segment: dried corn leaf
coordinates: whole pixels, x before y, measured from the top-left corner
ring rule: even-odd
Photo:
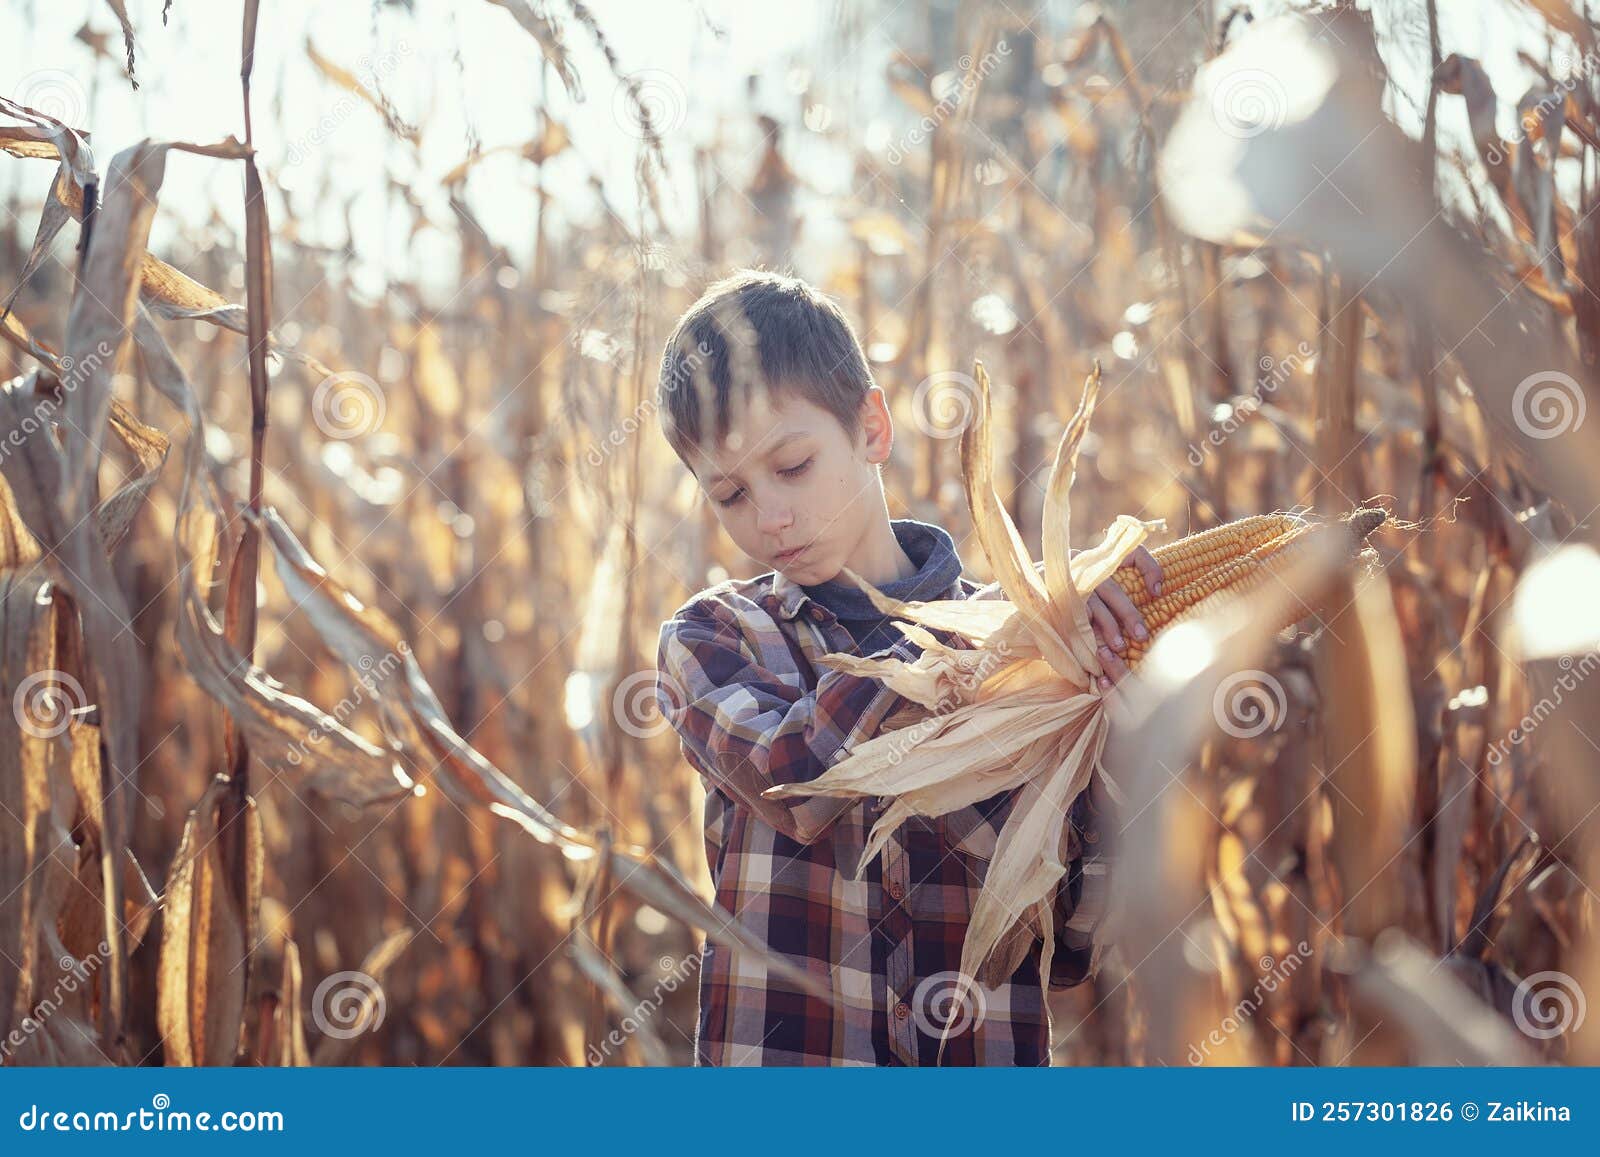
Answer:
[[[1057,631],[1044,585],[1006,509],[994,487],[989,378],[980,361],[973,372],[979,388],[975,414],[960,438],[962,473],[974,529],[987,560],[1030,635],[1057,672],[1081,686],[1089,685],[1089,674],[1100,675],[1100,665],[1093,648],[1061,638]]]
[[[97,847],[86,845],[79,849],[76,887],[70,890],[60,917],[58,931],[67,950],[80,959],[98,957],[103,939],[106,914],[103,894],[101,861]],[[121,919],[125,928],[130,952],[139,946],[161,902],[130,849],[123,849],[122,874],[124,909]]]
[[[311,1059],[305,1038],[302,1007],[303,995],[303,978],[298,947],[294,940],[285,938],[282,972],[277,992],[263,993],[259,1008],[257,1030],[253,1048],[254,1055],[260,1064],[281,1067],[309,1067]]]
[[[441,178],[441,183],[448,188],[464,181],[473,168],[490,156],[512,153],[536,164],[541,164],[564,151],[571,145],[571,137],[565,126],[542,110],[540,114],[542,127],[540,135],[520,144],[503,145],[481,150],[460,163]]]
[[[519,25],[535,39],[546,61],[555,71],[569,96],[576,101],[584,100],[584,91],[575,68],[570,59],[561,30],[547,13],[537,9],[527,0],[488,0],[488,2],[509,12]]]
[[[0,570],[22,569],[41,557],[42,552],[37,542],[29,531],[18,510],[16,500],[4,475],[0,472]]]
[[[51,141],[35,141],[39,148],[24,148],[26,142],[36,138],[26,134],[44,132],[45,128],[0,130],[0,147],[20,155],[62,157],[62,167],[50,190],[30,254],[17,281],[0,312],[7,321],[11,304],[48,252],[48,245],[68,219],[80,219],[84,209],[83,186],[97,179],[87,147],[75,132],[41,114],[31,114],[52,133]],[[248,335],[248,311],[145,250],[138,258],[140,294],[145,304],[164,317],[208,322],[244,335]],[[220,158],[245,156],[245,146],[230,138],[213,146],[168,142],[151,148],[172,148]],[[331,367],[273,336],[269,341],[272,351],[306,366],[309,371],[323,378],[334,375]],[[67,373],[47,346],[33,342],[17,322],[16,332],[4,335],[48,363],[60,373]],[[0,99],[0,110],[18,116],[32,112]]]
[[[0,150],[18,158],[58,160],[62,155],[57,145],[41,136],[37,129],[14,126],[0,126]]]
[[[311,1057],[306,1043],[302,1010],[303,979],[298,948],[290,939],[286,945],[282,989],[284,1005],[282,1032],[283,1044],[279,1051],[279,1064],[283,1066],[308,1067],[311,1063]]]
[[[52,367],[59,367],[59,354],[51,347],[35,338],[15,315],[0,314],[0,337],[24,352],[39,359]]]
[[[8,314],[18,296],[41,264],[48,251],[50,243],[72,215],[59,190],[72,181],[68,166],[63,163],[47,196],[29,253],[10,293],[0,305],[0,314]]]
[[[661,1067],[670,1064],[670,1058],[664,1045],[647,1018],[640,1015],[641,1002],[631,994],[620,976],[588,934],[580,930],[572,935],[571,952],[582,973],[594,982],[623,1025],[629,1041],[640,1049],[648,1066]]]
[[[48,989],[49,968],[67,952],[55,935],[60,905],[75,874],[76,854],[68,831],[73,817],[73,798],[64,769],[57,727],[62,712],[69,706],[61,694],[67,673],[58,670],[56,617],[59,611],[48,582],[38,574],[0,573],[0,692],[24,709],[0,712],[0,1039],[13,1040],[12,1031],[38,1029],[32,1013]]]
[[[215,776],[188,818],[169,876],[164,901],[164,923],[157,977],[157,1019],[168,1065],[232,1066],[239,1045],[245,1001],[245,958],[251,948],[264,866],[260,815],[253,799],[248,799],[242,819],[246,875],[246,895],[235,896],[220,851],[219,809],[230,786],[226,776]]]
[[[846,566],[840,573],[859,586],[869,597],[876,608],[884,614],[908,619],[932,630],[951,632],[965,637],[981,647],[1017,615],[1016,607],[1003,601],[970,599],[929,601],[901,601],[884,594]]]
[[[1041,535],[1043,552],[1044,581],[1055,631],[1071,644],[1075,641],[1074,653],[1086,671],[1100,672],[1094,659],[1092,638],[1087,644],[1087,656],[1083,642],[1090,634],[1090,625],[1085,602],[1073,580],[1071,563],[1070,538],[1071,533],[1069,492],[1075,477],[1078,451],[1096,403],[1100,381],[1099,366],[1096,362],[1077,408],[1060,441],[1046,487]],[[1025,551],[1020,555],[1026,571],[1031,567],[1031,560]]]
[[[406,122],[381,92],[374,93],[354,74],[321,54],[308,35],[305,44],[305,52],[312,63],[325,78],[359,98],[380,115],[388,129],[397,137],[414,146],[420,142],[420,132],[417,127]]]
[[[1034,688],[992,703],[971,705],[912,724],[916,732],[884,732],[855,746],[848,758],[828,770],[825,794],[847,797],[894,795],[895,801],[874,826],[867,850],[857,868],[857,878],[903,817],[910,814],[938,816],[982,800],[1027,780],[1041,769],[1039,759],[1056,753],[1039,744],[1096,709],[1098,696],[1073,693],[1073,688],[1052,674]],[[813,794],[818,780],[808,784],[778,785],[767,793],[775,798]]]
[[[62,458],[46,431],[61,408],[62,385],[46,375],[35,372],[0,385],[0,411],[18,433],[13,436],[25,453],[11,456],[3,492],[7,497],[0,540],[0,564],[19,567],[42,556],[39,541],[29,529],[29,520],[45,518]],[[94,523],[103,549],[110,553],[121,541],[157,479],[169,448],[168,439],[159,431],[140,422],[123,404],[113,399],[110,414],[110,429],[138,460],[139,470],[96,507]]]
[[[0,128],[0,147],[15,156],[60,160],[65,168],[71,172],[79,185],[94,179],[94,161],[88,143],[89,133],[66,125],[52,116],[0,96],[0,113],[26,123],[21,127]]]
[[[1093,711],[1073,730],[1059,735],[1056,753],[1025,783],[1002,830],[982,888],[974,904],[963,945],[960,970],[965,978],[977,977],[1000,940],[1025,914],[1028,907],[1041,904],[1043,947],[1041,975],[1048,976],[1054,940],[1048,900],[1068,869],[1059,857],[1060,833],[1069,809],[1098,766],[1110,723],[1103,711]]]
[[[104,881],[113,860],[106,853],[104,839],[104,793],[99,728],[74,716],[67,721],[66,734],[70,739],[69,775],[78,800],[73,828],[78,837],[76,887],[69,889],[57,925],[64,946],[79,959],[102,959],[109,921],[115,921],[127,937],[129,952],[139,945],[160,903],[131,849],[122,847],[119,868],[122,890],[122,912],[111,910],[106,903]],[[58,627],[58,663],[64,670],[82,670],[83,658],[75,631]],[[63,597],[58,607],[70,611],[70,603]]]
[[[29,254],[11,292],[0,306],[0,316],[8,315],[16,297],[43,260],[50,242],[73,213],[68,198],[68,190],[75,192],[83,185],[95,179],[92,155],[84,134],[43,113],[0,98],[0,112],[26,122],[25,126],[0,129],[0,147],[17,156],[59,160],[60,167],[47,197]],[[81,207],[81,193],[77,203]]]

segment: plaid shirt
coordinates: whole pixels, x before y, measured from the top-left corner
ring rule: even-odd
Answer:
[[[859,880],[852,878],[882,801],[815,796],[781,800],[762,798],[769,785],[815,780],[906,701],[878,681],[835,670],[818,661],[825,652],[859,653],[847,627],[787,576],[771,571],[752,579],[726,581],[686,602],[659,630],[657,696],[705,788],[705,848],[718,903],[751,932],[832,989],[834,1008],[770,976],[761,961],[708,940],[702,951],[695,1064],[933,1065],[946,1020],[953,1018],[944,1065],[1049,1065],[1050,1019],[1036,951],[1027,952],[1008,979],[969,996],[963,1009],[950,1007],[969,915],[1018,788],[940,818],[908,818]],[[1055,948],[1049,987],[1068,988],[1089,978],[1094,931],[1104,913],[1107,863],[1096,818],[1100,811],[1098,786],[1079,795],[1059,846],[1069,870],[1054,896]],[[943,598],[988,597],[999,592],[960,577]],[[877,655],[915,660],[921,648],[903,638]],[[1014,958],[1027,945],[1015,937],[999,951]],[[959,636],[934,632],[948,646],[965,647]]]

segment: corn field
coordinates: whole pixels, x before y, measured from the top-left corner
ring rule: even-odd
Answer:
[[[1096,976],[1052,995],[1056,1065],[1600,1064],[1600,926],[1599,614],[1600,424],[1584,421],[1600,369],[1600,19],[1564,0],[1495,0],[1469,16],[1435,0],[1319,4],[817,3],[742,95],[663,54],[680,41],[712,61],[759,15],[731,4],[657,4],[662,59],[631,4],[511,1],[361,5],[362,43],[255,0],[225,6],[228,36],[205,42],[238,88],[186,87],[183,26],[219,19],[188,3],[83,2],[77,35],[37,41],[0,85],[0,689],[14,710],[0,714],[0,1061],[7,1065],[660,1065],[692,1062],[699,946],[708,934],[786,967],[710,905],[699,782],[654,704],[656,627],[699,589],[761,569],[736,549],[656,425],[664,337],[708,282],[742,265],[798,271],[849,312],[901,434],[883,476],[891,513],[948,527],[973,578],[1001,578],[962,463],[978,415],[999,499],[1032,560],[1049,555],[1055,447],[1071,434],[1074,544],[1130,518],[1151,527],[1150,547],[1267,514],[1274,533],[1363,511],[1354,551],[1303,553],[1155,639],[1118,695],[1102,765],[1119,787],[1115,914]],[[164,90],[227,112],[231,129],[101,142],[96,117]],[[473,55],[489,40],[521,63],[513,101]],[[9,0],[11,30],[53,27],[50,5]],[[395,239],[374,271],[361,254],[372,214]],[[332,164],[359,142],[370,168]],[[1093,426],[1073,425],[1091,380]]]

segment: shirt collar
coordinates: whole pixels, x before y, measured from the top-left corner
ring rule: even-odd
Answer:
[[[780,571],[774,571],[773,594],[778,600],[781,617],[786,620],[793,620],[804,609],[806,604],[812,600],[799,584]]]

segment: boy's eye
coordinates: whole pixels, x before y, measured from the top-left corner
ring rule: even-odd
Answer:
[[[793,467],[780,470],[780,474],[787,477],[796,477],[805,472],[814,461],[814,456]],[[714,499],[718,506],[729,507],[736,505],[743,497],[743,490],[737,490],[723,499]]]

